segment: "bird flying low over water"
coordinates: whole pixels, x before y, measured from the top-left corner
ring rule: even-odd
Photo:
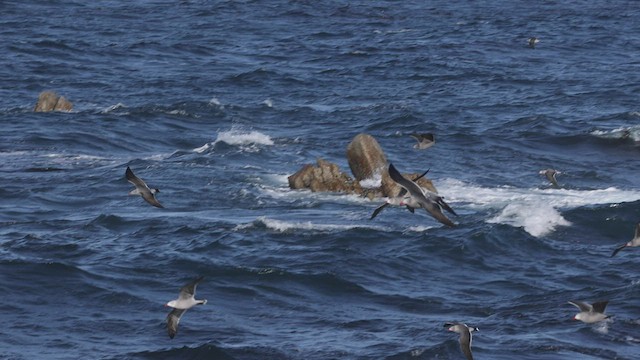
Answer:
[[[396,197],[388,198],[386,202],[382,205],[375,209],[370,218],[370,221],[377,216],[386,206],[391,205],[399,205],[402,201],[407,193],[407,190],[404,188],[402,188]],[[413,179],[414,182],[425,176],[429,172],[429,168],[428,170]],[[407,205],[406,208],[412,213],[414,213],[414,208]]]
[[[196,305],[203,305],[207,303],[207,299],[199,300],[195,300],[195,293],[198,283],[205,278],[201,276],[181,288],[178,298],[170,301],[164,306],[175,308],[167,315],[167,327],[169,336],[172,340],[177,333],[179,321],[187,310]]]
[[[535,37],[532,37],[528,39],[528,46],[531,48],[535,48],[536,45],[539,41],[539,39]]]
[[[636,226],[634,237],[632,240],[616,248],[613,252],[611,256],[612,257],[616,255],[619,251],[626,247],[636,247],[640,246],[640,224],[639,222]]]
[[[389,166],[389,174],[392,179],[405,189],[407,190],[408,194],[400,201],[399,205],[405,205],[414,208],[423,208],[433,216],[437,221],[452,227],[456,225],[442,213],[442,208],[454,215],[457,215],[449,205],[445,203],[444,199],[437,194],[428,190],[424,189],[414,182],[402,176],[398,170],[391,163]]]
[[[434,145],[435,143],[435,139],[434,134],[430,133],[425,133],[421,134],[415,133],[410,134],[410,136],[416,139],[418,143],[414,145],[414,148],[419,149],[425,149],[430,147]]]
[[[473,360],[473,356],[471,351],[472,337],[472,333],[480,330],[476,327],[471,327],[463,323],[455,322],[445,323],[443,327],[447,327],[449,331],[455,332],[460,334],[459,340],[461,349],[465,356],[467,360]]]
[[[160,208],[164,208],[156,198],[155,194],[160,192],[160,190],[156,188],[154,189],[149,188],[145,182],[133,174],[135,173],[128,166],[125,174],[128,181],[135,186],[135,189],[129,192],[129,195],[140,195],[146,201],[150,204],[154,206]]]
[[[541,175],[545,175],[546,177],[554,187],[558,188],[560,187],[556,179],[557,174],[558,175],[562,173],[554,169],[546,169],[539,171],[540,176]]]
[[[580,312],[574,316],[573,320],[578,320],[582,321],[586,323],[594,323],[602,321],[610,317],[604,314],[605,309],[608,303],[608,300],[604,301],[598,302],[590,304],[580,301],[569,301],[568,303],[573,305],[579,308]]]

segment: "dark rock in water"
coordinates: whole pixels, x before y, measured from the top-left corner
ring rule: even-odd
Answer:
[[[347,147],[347,155],[350,167],[356,179],[354,180],[348,175],[340,171],[338,165],[321,159],[317,159],[317,166],[307,164],[294,174],[288,177],[290,189],[309,189],[315,192],[338,192],[362,195],[371,199],[381,197],[396,197],[400,191],[401,187],[391,179],[388,173],[388,166],[385,155],[375,138],[366,134],[358,134]],[[374,178],[377,174],[381,174],[381,187],[363,188],[360,184],[360,180]],[[419,185],[433,192],[437,192],[431,181],[423,177],[416,181]],[[404,176],[412,180],[421,174],[404,174]]]
[[[383,169],[387,167],[387,161],[382,149],[374,137],[370,135],[362,133],[355,136],[351,143],[347,146],[347,160],[355,179],[359,181],[372,178]]]
[[[62,96],[58,96],[55,92],[51,91],[45,91],[40,94],[37,102],[34,109],[35,112],[65,111],[71,111],[73,107],[72,103]]]
[[[332,192],[355,193],[359,194],[363,192],[359,183],[341,171],[337,165],[321,159],[317,159],[317,167],[310,164],[302,166],[304,167],[288,178],[289,182],[290,188],[295,189],[309,189],[315,192],[320,192],[325,191]]]

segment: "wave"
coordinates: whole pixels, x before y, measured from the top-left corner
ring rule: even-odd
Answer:
[[[215,141],[203,145],[203,146],[193,149],[193,152],[202,153],[215,146],[220,143],[224,143],[233,146],[237,146],[246,151],[254,152],[258,150],[259,146],[270,146],[274,145],[274,142],[270,136],[257,131],[244,131],[232,129],[228,131],[219,132]]]
[[[636,142],[640,142],[640,126],[634,126],[626,127],[622,126],[614,129],[608,130],[593,130],[590,134],[599,138],[607,139],[622,140],[632,140]]]
[[[588,206],[623,203],[640,200],[640,191],[632,190],[622,190],[614,187],[593,190],[521,188],[510,187],[506,186],[502,187],[490,188],[468,184],[458,180],[448,179],[439,184],[440,192],[445,195],[448,203],[464,203],[470,208],[480,210],[495,210],[499,212],[487,220],[488,223],[496,223],[510,225],[516,227],[521,227],[530,234],[536,237],[543,236],[553,231],[559,226],[568,226],[572,224],[562,216],[561,211]]]
[[[320,224],[307,221],[296,222],[273,219],[262,216],[250,223],[238,225],[235,230],[240,230],[258,227],[263,227],[283,233],[297,230],[301,230],[323,232],[346,231],[356,229],[372,229],[382,231],[385,229],[379,226],[370,226],[355,224]]]

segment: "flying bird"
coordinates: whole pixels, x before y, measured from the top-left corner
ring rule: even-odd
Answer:
[[[178,298],[170,301],[164,306],[175,308],[167,315],[167,327],[169,336],[172,340],[177,332],[179,323],[181,318],[187,310],[196,305],[203,305],[207,303],[207,299],[200,300],[196,300],[194,296],[195,296],[196,287],[200,281],[202,281],[204,277],[201,276],[181,288]]]
[[[149,188],[145,182],[133,174],[135,173],[128,166],[125,174],[128,181],[135,186],[135,189],[130,191],[128,195],[140,195],[146,201],[150,204],[154,206],[160,208],[164,208],[156,198],[155,194],[160,192],[160,190],[156,188],[154,189]]]
[[[575,315],[573,319],[582,321],[586,323],[594,323],[602,321],[610,317],[604,314],[605,309],[608,303],[608,300],[590,304],[580,301],[569,301],[568,303],[573,305],[579,308],[580,312]]]
[[[413,133],[409,135],[416,139],[418,143],[413,146],[416,149],[425,149],[430,147],[434,145],[435,143],[435,139],[434,134],[430,133],[425,133],[421,134],[415,133]]]
[[[391,205],[399,205],[402,201],[407,193],[407,191],[405,188],[401,188],[401,189],[397,196],[395,197],[388,198],[386,202],[382,205],[375,209],[370,218],[370,221],[377,216],[386,206]],[[429,172],[430,168],[428,170],[413,179],[414,182],[425,176]],[[406,206],[407,210],[414,214],[414,207]]]
[[[400,202],[399,205],[405,205],[414,208],[423,208],[433,216],[437,221],[452,227],[456,225],[442,213],[442,208],[454,215],[457,215],[453,209],[447,204],[442,197],[435,193],[428,190],[424,189],[414,182],[402,176],[398,170],[391,163],[388,170],[391,178],[401,186],[408,191],[408,196],[404,197]]]
[[[471,351],[472,337],[472,333],[480,330],[476,327],[470,327],[464,323],[454,322],[449,323],[445,323],[443,327],[447,327],[449,331],[455,332],[460,334],[459,340],[461,349],[465,356],[467,360],[473,360],[473,356]]]
[[[616,248],[613,252],[611,256],[611,257],[615,256],[618,252],[626,247],[636,247],[640,246],[640,224],[639,222],[636,226],[634,237],[632,240]]]
[[[536,45],[539,41],[540,40],[535,37],[532,37],[528,39],[528,46],[531,48],[535,48]]]
[[[546,177],[551,183],[554,187],[558,188],[560,187],[556,179],[557,174],[558,175],[562,173],[553,169],[546,169],[539,171],[540,176],[541,175],[545,175]]]

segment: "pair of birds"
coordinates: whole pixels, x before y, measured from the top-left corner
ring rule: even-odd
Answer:
[[[582,321],[589,324],[599,322],[608,319],[610,316],[603,314],[609,301],[602,301],[591,304],[580,301],[569,301],[568,303],[580,308],[580,312],[575,315],[573,319]],[[463,323],[457,322],[449,322],[444,324],[448,331],[454,332],[460,334],[459,339],[460,347],[467,360],[473,360],[473,356],[471,351],[472,339],[472,333],[480,330],[476,327],[473,327]]]

